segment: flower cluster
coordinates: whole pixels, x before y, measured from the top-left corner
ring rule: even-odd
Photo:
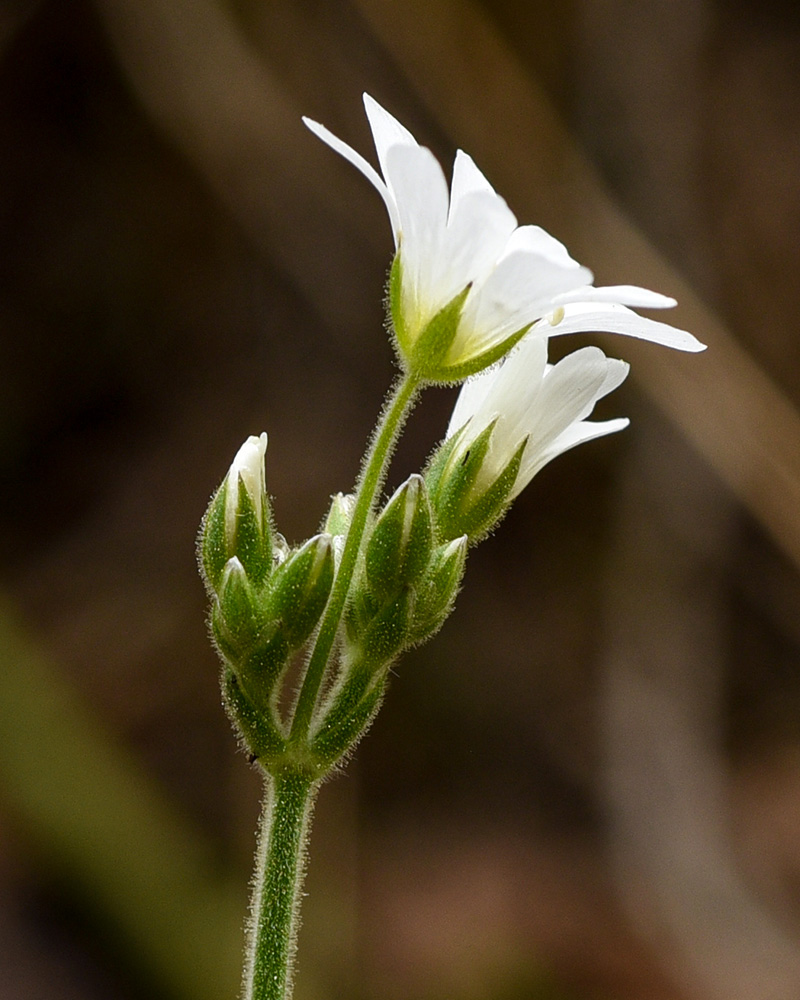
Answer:
[[[277,704],[282,679],[293,653],[303,646],[316,626],[328,600],[334,576],[334,548],[332,535],[323,531],[292,551],[272,528],[270,506],[266,488],[265,460],[267,434],[249,437],[236,454],[225,479],[213,497],[205,517],[200,537],[200,566],[212,603],[210,619],[212,634],[223,663],[222,686],[228,710],[249,751],[266,761],[280,758],[286,746]]]
[[[238,452],[207,513],[201,537],[201,565],[212,600],[211,627],[223,664],[223,686],[228,709],[249,751],[276,774],[295,767],[320,777],[354,746],[380,704],[391,662],[404,650],[431,637],[449,615],[461,583],[468,547],[486,537],[537,472],[551,459],[578,444],[625,428],[627,419],[589,420],[596,403],[625,381],[629,365],[587,346],[549,365],[547,344],[552,336],[598,330],[624,334],[690,352],[704,349],[692,334],[638,315],[631,307],[666,308],[675,300],[635,286],[594,287],[592,273],[572,259],[564,246],[537,226],[522,226],[466,153],[457,152],[450,188],[435,157],[373,99],[364,97],[381,172],[321,125],[305,120],[310,129],[358,168],[381,193],[397,245],[389,281],[389,317],[404,376],[379,425],[355,496],[335,495],[322,532],[291,551],[273,527],[265,474],[266,434],[249,438]],[[398,431],[418,389],[427,383],[464,382],[446,434],[421,474],[411,475],[382,506],[377,496]],[[313,647],[289,724],[280,690],[291,656],[312,639]]]

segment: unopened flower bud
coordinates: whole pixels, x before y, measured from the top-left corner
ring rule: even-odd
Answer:
[[[337,564],[343,550],[345,541],[350,525],[355,504],[355,495],[339,493],[333,496],[331,506],[324,527],[324,531],[332,536],[335,557]]]
[[[462,581],[469,539],[464,535],[435,549],[424,579],[418,591],[415,606],[410,641],[416,643],[427,639],[440,628],[450,613]]]
[[[228,562],[223,573],[219,589],[218,602],[221,629],[226,633],[225,639],[240,649],[251,645],[257,635],[259,627],[259,615],[257,602],[250,582],[238,557],[234,556]]]
[[[239,449],[231,465],[228,475],[228,487],[225,511],[226,540],[231,551],[236,547],[242,514],[240,497],[242,490],[252,506],[256,525],[263,531],[267,506],[266,489],[265,457],[268,441],[267,434],[263,432],[260,436],[250,436]]]
[[[224,569],[230,557],[237,556],[251,581],[257,585],[262,584],[272,569],[272,547],[269,503],[265,483],[265,455],[267,444],[267,434],[263,433],[258,437],[251,435],[238,451],[225,479],[213,498],[205,516],[201,530],[200,552],[202,568],[208,585],[212,591],[218,590]]]
[[[298,648],[310,636],[325,608],[334,578],[334,563],[332,537],[324,532],[312,538],[290,556],[276,571],[274,586],[269,603],[270,617],[279,622],[278,626],[292,648]]]
[[[413,587],[419,582],[430,560],[432,537],[431,510],[422,476],[412,475],[394,494],[376,521],[367,545],[365,558],[368,587],[370,591],[380,603],[393,597],[404,587]]]

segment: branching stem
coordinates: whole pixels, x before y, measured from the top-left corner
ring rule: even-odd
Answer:
[[[389,462],[397,440],[420,386],[419,378],[407,373],[399,379],[384,407],[365,459],[357,488],[354,510],[331,595],[306,672],[295,710],[289,742],[296,744],[305,742],[312,720],[317,698],[334,644],[358,559],[365,528],[377,494],[384,482]]]
[[[310,730],[319,693],[332,653],[356,567],[370,513],[383,483],[395,445],[420,386],[420,379],[408,373],[400,378],[384,407],[362,467],[352,517],[332,591],[315,643],[295,707],[287,754],[278,774],[268,777],[254,886],[242,1000],[289,1000],[292,988],[292,972],[297,933],[300,892],[305,870],[305,843],[319,780],[306,765]]]

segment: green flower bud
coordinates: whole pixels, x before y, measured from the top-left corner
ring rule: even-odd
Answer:
[[[221,646],[239,650],[247,648],[253,644],[257,636],[263,619],[251,584],[238,557],[234,556],[228,562],[223,573],[219,589],[218,604],[219,613],[214,620],[215,631],[220,631]]]
[[[323,533],[314,537],[293,553],[275,571],[269,602],[269,615],[286,638],[291,648],[298,648],[310,636],[325,608],[334,578],[333,540],[329,534]]]
[[[365,558],[368,588],[380,604],[387,601],[405,587],[413,587],[419,582],[429,562],[432,542],[432,524],[430,507],[423,479],[418,475],[412,475],[394,494],[376,521],[367,544]]]
[[[275,688],[288,664],[291,651],[285,635],[278,631],[263,636],[253,648],[238,660],[235,666],[235,671],[243,687],[253,702],[267,715],[271,713],[273,706],[273,695]]]
[[[467,535],[461,537],[439,547],[433,553],[427,573],[417,593],[409,641],[417,644],[427,639],[439,629],[451,612],[463,576],[468,544]]]
[[[332,502],[325,522],[324,531],[332,536],[346,535],[349,528],[355,503],[355,497],[351,494],[346,495],[338,493],[332,497]]]
[[[277,623],[268,620],[263,610],[256,607],[257,601],[240,566],[238,571],[226,572],[220,597],[212,609],[211,624],[217,647],[227,669],[236,676],[240,688],[246,695],[253,708],[269,718],[273,715],[273,693],[288,664],[291,651],[286,636],[276,627]],[[231,565],[238,561],[233,557]]]
[[[324,527],[324,531],[332,536],[333,540],[334,554],[337,565],[343,549],[345,540],[349,529],[355,504],[355,496],[351,494],[345,495],[339,493],[332,497],[332,503]]]

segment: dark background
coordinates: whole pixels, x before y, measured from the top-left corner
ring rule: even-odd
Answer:
[[[381,310],[392,236],[376,192],[301,127],[305,113],[372,155],[359,95],[368,89],[448,164],[463,143],[524,221],[544,223],[607,282],[639,282],[682,297],[679,273],[713,312],[676,312],[711,349],[695,359],[606,338],[606,351],[633,360],[634,374],[601,414],[632,416],[630,430],[565,455],[537,477],[493,538],[472,554],[458,608],[437,640],[400,662],[382,713],[345,773],[322,790],[312,840],[297,1000],[454,1000],[552,998],[788,1000],[800,994],[800,615],[797,404],[800,400],[800,17],[795,3],[712,0],[589,0],[465,3],[105,0],[18,2],[0,8],[0,958],[7,999],[234,997],[260,790],[221,710],[215,657],[207,639],[193,540],[208,497],[247,434],[269,431],[268,480],[279,529],[294,543],[315,532],[332,493],[349,489],[394,365]],[[416,410],[393,467],[392,486],[417,469],[446,426],[453,391],[430,390]],[[629,229],[592,228],[603,189],[663,257],[656,283]],[[530,119],[521,92],[552,103],[554,132]],[[579,149],[598,173],[571,172]],[[490,115],[482,95],[501,96],[502,115]]]

